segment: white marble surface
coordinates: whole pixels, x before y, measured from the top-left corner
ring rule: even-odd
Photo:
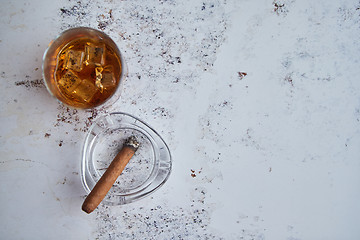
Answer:
[[[356,0],[277,0],[145,1],[96,0],[59,1],[2,0],[0,11],[0,94],[0,194],[0,234],[2,239],[288,239],[360,239],[360,66],[360,2]],[[112,207],[101,206],[91,215],[84,214],[80,208],[86,194],[82,187],[79,174],[80,156],[86,130],[96,116],[113,111],[123,111],[138,116],[156,129],[169,145],[173,156],[173,170],[167,183],[150,197],[128,205]],[[129,75],[125,81],[121,97],[115,104],[90,111],[67,109],[50,96],[42,84],[41,67],[42,55],[48,44],[61,31],[73,26],[88,26],[100,29],[111,36],[118,45],[127,60]]]

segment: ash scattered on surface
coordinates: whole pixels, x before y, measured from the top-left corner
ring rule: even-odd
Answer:
[[[56,121],[55,121],[53,126],[56,127],[61,127],[67,125],[71,125],[73,130],[74,131],[78,131],[87,132],[90,127],[95,119],[100,115],[107,113],[107,110],[103,107],[93,109],[83,110],[79,110],[68,107],[60,103],[59,103],[57,116]]]
[[[192,199],[189,206],[179,207],[174,208],[170,207],[165,204],[159,205],[133,207],[130,205],[126,205],[120,208],[114,208],[106,206],[100,206],[96,217],[98,221],[100,231],[96,234],[98,239],[186,239],[192,238],[203,239],[212,239],[217,238],[209,231],[210,215],[211,209],[205,204],[206,190],[202,188],[193,189]]]
[[[15,83],[16,86],[21,86],[27,88],[25,89],[41,88],[45,88],[45,85],[43,79],[34,79],[36,80],[25,79],[27,80],[17,81]],[[28,78],[29,78],[29,76],[25,77]]]

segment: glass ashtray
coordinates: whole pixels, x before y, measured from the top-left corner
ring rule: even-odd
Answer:
[[[118,112],[105,115],[97,119],[90,128],[86,136],[83,151],[81,163],[81,177],[84,188],[89,193],[106,170],[125,142],[131,136],[135,136],[140,144],[138,149],[112,187],[102,202],[108,205],[123,205],[140,199],[149,195],[165,183],[168,178],[171,171],[171,155],[168,147],[159,134],[145,123],[139,119],[126,113]]]

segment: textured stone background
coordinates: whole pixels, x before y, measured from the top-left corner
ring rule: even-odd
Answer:
[[[0,234],[6,239],[294,239],[359,239],[360,199],[360,64],[360,2],[353,0],[314,1],[306,0],[272,0],[150,1],[85,0],[75,1],[1,1],[0,16],[0,96],[0,193]],[[112,207],[102,205],[91,216],[81,212],[80,207],[86,194],[81,185],[79,170],[81,150],[87,129],[98,115],[115,111],[128,112],[147,122],[158,131],[169,145],[173,158],[173,171],[167,183],[150,197],[128,205]],[[74,26],[87,26],[99,29],[110,35],[120,48],[126,60],[129,74],[124,82],[121,97],[116,103],[91,110],[77,110],[68,108],[60,104],[48,94],[42,81],[41,70],[42,55],[49,42],[62,31]]]

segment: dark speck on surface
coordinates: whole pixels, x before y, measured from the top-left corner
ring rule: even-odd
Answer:
[[[62,14],[71,15],[71,12],[67,9],[61,8],[60,10]]]
[[[246,75],[247,77],[247,73],[245,72],[238,72],[239,81],[240,80],[242,80]]]

